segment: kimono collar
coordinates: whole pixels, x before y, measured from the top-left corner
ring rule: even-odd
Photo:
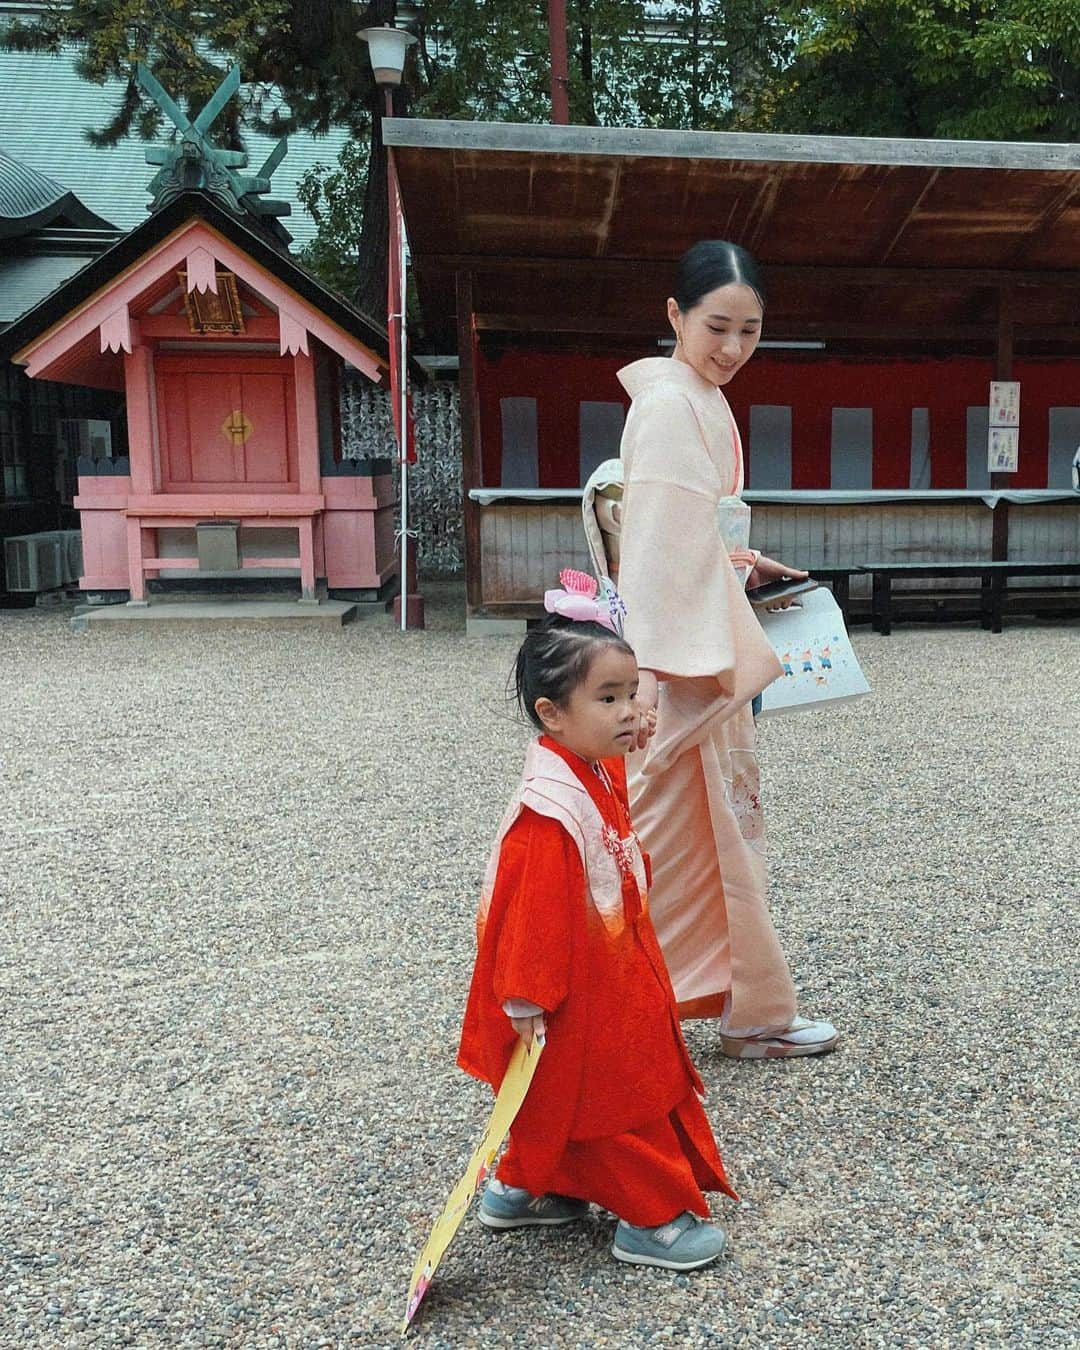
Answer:
[[[635,398],[648,386],[662,379],[675,382],[691,391],[701,394],[715,394],[719,392],[718,386],[712,384],[697,373],[690,365],[673,357],[647,357],[639,360],[621,369],[618,373],[618,379],[631,398]]]
[[[615,795],[601,761],[599,769],[591,762],[565,747],[546,734],[540,734],[536,744],[556,755],[566,764],[605,818],[622,815],[617,808]]]
[[[596,777],[592,763],[566,747],[556,740],[545,733],[541,733],[537,740],[538,745],[553,753],[563,760],[584,783],[588,782],[589,776]]]

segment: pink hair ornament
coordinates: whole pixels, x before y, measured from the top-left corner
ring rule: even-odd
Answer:
[[[544,602],[546,611],[574,621],[598,623],[622,638],[626,606],[612,584],[606,580],[602,586],[591,575],[572,569],[565,569],[560,572],[561,588],[545,591]]]

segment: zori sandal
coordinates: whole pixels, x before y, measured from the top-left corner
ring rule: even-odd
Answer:
[[[839,1034],[831,1022],[810,1020],[797,1015],[785,1030],[747,1037],[721,1036],[721,1047],[724,1055],[734,1058],[747,1059],[780,1058],[816,1055],[833,1051],[839,1040]]]

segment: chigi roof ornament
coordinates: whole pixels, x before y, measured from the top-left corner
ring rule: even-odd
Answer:
[[[208,140],[208,130],[240,87],[240,66],[234,65],[194,121],[188,118],[142,61],[135,67],[138,84],[176,127],[181,137],[175,144],[150,146],[146,151],[147,163],[162,166],[147,187],[152,197],[149,210],[156,211],[187,190],[202,190],[211,194],[235,214],[253,213],[278,238],[287,242],[291,236],[275,218],[292,213],[289,203],[264,196],[271,190],[271,176],[288,152],[287,137],[280,140],[255,176],[236,172],[249,164],[247,151],[222,149]]]

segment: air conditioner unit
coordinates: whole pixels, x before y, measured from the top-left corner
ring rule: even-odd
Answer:
[[[6,587],[9,592],[29,592],[34,593],[56,589],[64,585],[67,572],[67,558],[63,534],[68,532],[48,532],[34,535],[9,537],[4,541],[5,555]]]

